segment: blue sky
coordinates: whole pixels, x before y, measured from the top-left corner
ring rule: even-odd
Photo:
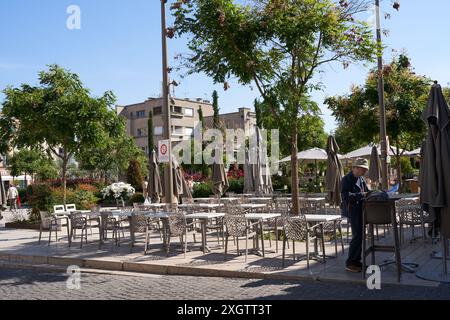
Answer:
[[[0,0],[0,90],[9,85],[17,86],[23,83],[37,83],[37,71],[43,70],[47,64],[56,63],[79,74],[85,85],[98,95],[107,90],[112,90],[118,98],[118,105],[140,102],[151,96],[159,95],[161,84],[160,0]],[[450,0],[402,0],[400,12],[392,10],[392,0],[383,0],[383,11],[393,14],[391,20],[383,20],[384,27],[390,30],[390,36],[384,39],[388,48],[385,53],[385,59],[390,60],[391,49],[406,50],[411,57],[417,73],[427,75],[445,85],[450,84],[450,42],[448,38],[450,27],[448,15],[450,11]],[[174,96],[210,99],[211,92],[215,89],[219,92],[221,112],[231,112],[242,106],[251,107],[257,94],[256,90],[233,83],[230,90],[224,91],[221,85],[214,86],[211,80],[199,74],[182,80]],[[352,84],[363,84],[368,68],[358,64],[345,70],[340,64],[328,65],[316,79],[324,84],[324,90],[313,93],[313,98],[321,105],[326,96],[347,93]],[[74,4],[81,8],[81,30],[66,29],[67,7]],[[176,54],[186,52],[185,40],[175,39],[168,42],[171,61]],[[322,107],[327,132],[335,129],[335,123],[328,110]],[[5,98],[0,93],[0,102]]]

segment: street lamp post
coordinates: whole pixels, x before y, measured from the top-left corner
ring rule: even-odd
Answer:
[[[162,42],[162,76],[163,74],[162,97],[163,104],[162,106],[164,118],[164,128],[165,126],[164,135],[166,140],[168,140],[168,147],[169,161],[166,165],[165,175],[165,187],[164,189],[166,194],[165,197],[167,203],[172,204],[173,200],[173,190],[172,167],[172,159],[171,155],[172,151],[171,134],[171,113],[169,101],[169,80],[168,73],[167,50],[167,39],[166,18],[165,5],[168,0],[161,0],[161,20]]]
[[[381,149],[381,161],[382,183],[382,187],[384,190],[388,190],[388,167],[387,163],[388,155],[387,145],[386,124],[386,114],[384,96],[384,88],[383,65],[383,52],[381,34],[380,9],[380,0],[375,0],[376,18],[376,29],[377,43],[378,51],[377,49],[378,63],[378,90],[379,96],[380,118],[380,127]]]

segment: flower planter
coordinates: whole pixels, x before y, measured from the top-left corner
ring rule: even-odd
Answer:
[[[11,222],[9,223],[5,223],[5,228],[18,229],[22,229],[39,230],[40,228],[40,224],[38,223],[25,223],[15,222]]]

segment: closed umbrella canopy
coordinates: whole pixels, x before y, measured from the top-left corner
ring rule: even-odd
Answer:
[[[432,87],[427,105],[422,117],[428,128],[428,132],[423,152],[422,163],[423,167],[421,179],[421,200],[425,207],[429,207],[435,213],[442,232],[445,236],[450,237],[450,153],[449,120],[450,112],[442,92],[441,86],[436,83]]]
[[[334,137],[330,136],[328,139],[327,148],[327,156],[328,154],[327,163],[326,188],[329,194],[329,200],[331,205],[339,206],[341,203],[341,196],[340,189],[341,181],[344,175],[343,168],[338,156],[339,148],[336,141]]]
[[[213,192],[214,194],[220,197],[221,196],[225,193],[229,186],[228,179],[225,169],[224,165],[221,163],[214,163],[212,168],[212,172]]]
[[[156,153],[155,151],[151,151],[150,159],[149,172],[149,180],[147,189],[148,191],[148,195],[153,203],[157,203],[161,201],[160,200],[162,193],[162,188],[158,164],[156,158]]]
[[[7,202],[6,195],[5,186],[4,186],[2,178],[0,173],[0,210],[2,211],[6,210],[7,206]]]
[[[381,180],[381,162],[377,147],[373,146],[371,155],[370,160],[370,166],[369,170],[368,175],[372,182],[380,182]]]
[[[248,149],[247,148],[245,156],[244,171],[244,193],[246,194],[255,192],[254,183],[254,176],[253,178],[254,171],[253,164],[250,164],[249,157]]]
[[[173,186],[173,192],[178,201],[182,198],[192,199],[192,195],[188,186],[185,180],[183,172],[178,162],[173,155],[172,160],[172,164]]]

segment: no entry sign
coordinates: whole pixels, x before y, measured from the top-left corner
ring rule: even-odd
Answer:
[[[169,140],[160,140],[158,143],[158,161],[161,163],[168,163],[170,160],[169,153]]]

